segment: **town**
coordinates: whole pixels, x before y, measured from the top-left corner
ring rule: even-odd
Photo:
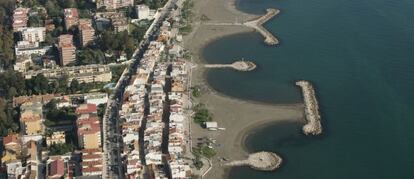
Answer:
[[[0,53],[5,58],[14,60],[3,60],[0,68],[2,75],[0,79],[0,115],[1,153],[0,178],[155,178],[171,178],[176,179],[193,178],[201,167],[193,157],[190,132],[193,111],[192,106],[191,69],[193,65],[190,54],[182,46],[182,35],[188,31],[187,23],[189,3],[185,0],[154,0],[150,1],[116,0],[77,1],[73,0],[9,0],[1,3],[0,13],[11,18],[2,18],[2,47],[13,44],[14,51],[4,47]]]

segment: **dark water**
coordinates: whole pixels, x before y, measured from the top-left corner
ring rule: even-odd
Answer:
[[[414,179],[414,0],[393,1],[389,0],[240,0],[237,7],[244,11],[254,13],[263,13],[266,8],[272,7],[281,9],[281,14],[269,22],[265,26],[280,38],[281,44],[277,47],[269,47],[264,44],[261,36],[255,33],[249,33],[230,36],[211,43],[204,51],[204,56],[209,63],[229,62],[242,57],[257,62],[259,69],[251,73],[244,73],[227,70],[211,70],[208,74],[208,80],[211,86],[224,94],[239,98],[274,103],[293,103],[301,100],[299,89],[293,85],[294,80],[303,79],[312,81],[316,87],[326,133],[321,137],[306,137],[300,134],[300,126],[296,124],[277,124],[259,129],[247,138],[246,145],[250,151],[269,150],[281,154],[285,161],[281,169],[270,173],[254,171],[248,168],[240,167],[232,169],[229,179],[265,178],[297,179],[301,178],[322,179]]]

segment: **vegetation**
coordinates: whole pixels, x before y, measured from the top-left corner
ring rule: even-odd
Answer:
[[[13,37],[14,37],[12,28],[11,27],[12,20],[10,17],[12,16],[12,12],[14,8],[14,5],[15,1],[13,0],[1,0],[0,3],[0,69],[6,69],[10,68],[13,62],[14,58],[14,51],[13,47],[14,43]]]
[[[195,114],[193,118],[195,123],[202,124],[205,122],[207,122],[212,121],[212,117],[210,113],[207,108],[206,108],[204,104],[203,104],[200,103],[195,106],[194,106],[193,110],[195,111]]]
[[[168,0],[138,0],[136,4],[139,3],[143,3],[148,6],[152,9],[157,9],[163,7],[167,1]]]
[[[12,104],[8,101],[2,98],[0,98],[0,136],[5,136],[8,134],[18,132],[19,128],[18,117],[19,116],[18,111],[19,113],[18,109],[12,107]]]
[[[97,110],[97,114],[100,119],[102,119],[105,113],[106,107],[106,103],[102,104],[100,104],[96,107],[99,108]]]
[[[179,31],[182,33],[180,34],[186,35],[190,33],[191,33],[192,29],[192,28],[191,24],[188,24],[184,26],[179,28]]]
[[[112,77],[111,81],[116,83],[118,81],[126,67],[128,66],[126,65],[120,65],[118,66],[114,66],[110,67],[112,73]]]
[[[48,148],[49,154],[50,155],[62,155],[67,153],[70,152],[74,151],[75,148],[73,144],[64,143],[62,144],[53,144]]]
[[[184,18],[182,19],[186,21],[190,21],[192,20],[191,18],[193,15],[192,9],[194,5],[194,4],[191,0],[188,0],[184,1],[182,10],[181,11],[181,17]]]
[[[185,35],[190,33],[192,30],[192,28],[191,23],[193,15],[192,8],[194,5],[194,3],[190,0],[186,0],[185,2],[184,0],[182,11],[181,9],[182,24],[184,24],[183,26],[179,28],[179,31],[183,34]]]
[[[52,100],[44,106],[45,114],[46,118],[45,125],[49,127],[52,126],[64,124],[70,124],[74,122],[77,118],[75,113],[75,109],[71,107],[63,107],[59,109],[57,108],[56,101],[54,100]]]
[[[77,56],[76,63],[76,65],[80,65],[97,64],[102,64],[106,63],[104,54],[100,49],[87,47],[79,52]]]
[[[191,87],[192,95],[193,97],[197,97],[196,98],[201,96],[201,90],[199,86],[193,86],[195,87]]]
[[[193,154],[195,157],[195,159],[193,161],[194,164],[197,169],[199,169],[203,167],[203,162],[201,160],[201,156],[203,156],[207,158],[211,158],[215,156],[216,155],[216,151],[212,148],[206,145],[203,145],[203,146],[195,148],[193,148]]]

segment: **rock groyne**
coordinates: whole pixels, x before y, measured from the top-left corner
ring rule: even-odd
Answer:
[[[246,22],[243,24],[245,25],[252,28],[256,29],[260,34],[265,37],[265,43],[269,45],[275,45],[279,44],[279,40],[270,32],[265,28],[262,25],[275,16],[280,13],[280,10],[276,9],[270,9],[272,8],[268,9],[267,8],[267,13],[259,18],[255,20]]]
[[[230,162],[224,165],[227,166],[248,166],[254,169],[264,171],[272,171],[280,167],[282,160],[283,159],[276,154],[275,153],[262,151],[262,152],[253,153],[249,155],[247,159],[243,160],[239,160]]]
[[[318,135],[322,133],[321,116],[320,118],[318,103],[316,97],[315,91],[311,83],[307,81],[302,80],[295,82],[297,86],[301,87],[304,100],[305,110],[305,115],[307,122],[303,127],[302,129],[305,135]]]
[[[240,61],[236,61],[231,64],[205,64],[204,67],[207,68],[232,68],[239,71],[250,71],[254,70],[257,66],[252,62],[251,61],[239,60]]]

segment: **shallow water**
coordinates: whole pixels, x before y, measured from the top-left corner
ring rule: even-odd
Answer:
[[[264,9],[272,7],[281,9],[281,14],[264,25],[280,38],[281,44],[275,48],[264,45],[261,35],[254,33],[248,33],[229,36],[213,42],[205,48],[203,55],[208,62],[213,63],[231,62],[236,59],[244,58],[256,62],[259,68],[254,72],[246,73],[220,69],[210,70],[207,77],[210,85],[216,90],[233,97],[272,103],[294,103],[301,100],[300,89],[294,86],[294,80],[303,79],[312,81],[316,88],[321,110],[325,132],[322,137],[305,137],[299,133],[300,129],[299,125],[274,125],[260,130],[248,137],[246,144],[250,151],[267,150],[274,151],[281,154],[285,161],[281,169],[271,173],[257,172],[245,167],[239,167],[231,170],[229,178],[235,179],[252,178],[309,178],[328,179],[371,178],[376,179],[401,178],[414,178],[414,156],[411,152],[414,146],[414,58],[414,1],[368,0],[318,0],[314,1],[298,0],[239,0],[237,4],[239,9],[252,13],[264,13]],[[295,137],[279,137],[290,134]]]

